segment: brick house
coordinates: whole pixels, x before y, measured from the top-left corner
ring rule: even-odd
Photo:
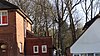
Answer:
[[[0,56],[24,56],[24,45],[26,34],[26,30],[30,31],[31,33],[31,29],[32,21],[25,15],[27,14],[23,13],[23,11],[16,6],[4,0],[0,0]]]
[[[52,56],[52,49],[53,51],[52,46],[52,38],[50,37],[34,37],[34,35],[27,31],[27,36],[26,40],[25,44],[26,42],[25,47],[25,48],[26,53],[25,51],[26,54],[24,55],[29,56]]]

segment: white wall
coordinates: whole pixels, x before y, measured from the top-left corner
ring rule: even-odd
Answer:
[[[100,18],[96,20],[85,32],[76,42],[77,43],[74,43],[70,49],[71,51],[71,53],[100,53]]]

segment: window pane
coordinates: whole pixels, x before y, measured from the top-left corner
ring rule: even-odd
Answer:
[[[1,11],[0,13],[0,25],[1,23]]]
[[[0,25],[1,23],[1,15],[0,17]]]
[[[81,56],[87,56],[87,54],[81,54]]]
[[[88,56],[94,56],[94,54],[93,53],[89,53]]]
[[[37,52],[37,47],[35,47],[35,52]]]
[[[47,53],[47,45],[42,45],[42,53]]]
[[[100,53],[96,53],[95,56],[100,56]]]
[[[7,12],[2,12],[2,16],[7,16]]]
[[[0,11],[0,15],[1,17],[1,13]]]
[[[74,56],[79,56],[79,54],[74,54]]]
[[[33,46],[33,49],[34,53],[38,53],[39,52],[38,47],[39,46]]]
[[[2,24],[7,24],[7,16],[2,16]]]
[[[46,47],[43,47],[43,51],[46,51]]]

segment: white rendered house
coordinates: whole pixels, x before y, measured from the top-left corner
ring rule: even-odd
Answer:
[[[100,14],[98,14],[98,15],[88,22],[86,23],[85,28],[87,28],[87,29],[79,38],[75,43],[71,46],[70,51],[73,55],[74,56],[100,56]]]

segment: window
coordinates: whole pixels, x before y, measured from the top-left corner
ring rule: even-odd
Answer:
[[[20,53],[22,53],[22,43],[20,42],[19,46],[20,44],[20,48],[18,49],[20,49]]]
[[[38,46],[33,46],[33,49],[34,53],[39,53],[39,51]]]
[[[73,54],[73,56],[79,56],[79,54]]]
[[[96,53],[95,56],[100,56],[100,53]]]
[[[94,53],[88,53],[88,56],[94,56]]]
[[[5,11],[0,11],[0,25],[8,25],[8,15],[7,11],[3,10]]]
[[[75,56],[79,56],[78,53],[77,55],[73,55]]]
[[[42,53],[47,53],[47,45],[42,45]]]
[[[81,54],[81,56],[87,56],[87,54]]]

